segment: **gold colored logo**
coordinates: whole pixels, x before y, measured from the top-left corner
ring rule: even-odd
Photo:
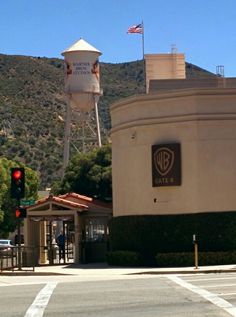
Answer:
[[[160,148],[154,153],[154,161],[155,167],[158,172],[161,176],[164,176],[168,174],[172,168],[174,163],[174,152],[168,148],[164,147]]]

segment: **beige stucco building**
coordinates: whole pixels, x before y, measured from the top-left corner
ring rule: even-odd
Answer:
[[[146,91],[149,92],[149,85],[151,81],[151,80],[174,79],[185,79],[186,77],[185,62],[185,55],[183,54],[149,54],[145,56],[146,79]]]
[[[236,183],[236,84],[235,79],[222,78],[213,75],[208,78],[184,78],[182,65],[180,68],[181,74],[174,77],[169,75],[156,79],[147,73],[148,83],[147,94],[128,98],[115,103],[111,108],[112,130],[112,160],[113,182],[113,217],[129,215],[162,215],[236,210],[236,197],[235,193]],[[178,185],[171,183],[172,177],[160,170],[165,164],[171,168],[175,158],[171,150],[166,149],[169,145],[178,143],[180,149],[179,166],[180,181]],[[158,185],[153,183],[153,170],[155,166],[161,174]],[[159,145],[165,152],[152,152],[152,145]],[[176,56],[172,56],[173,60],[180,61]],[[158,73],[158,68],[151,74]],[[148,60],[150,70],[150,61],[153,57]],[[166,161],[162,159],[166,154]]]

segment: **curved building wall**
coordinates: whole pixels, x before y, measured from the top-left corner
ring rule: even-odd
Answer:
[[[216,88],[214,89],[188,89],[128,98],[114,104],[111,108],[112,130],[112,162],[113,184],[113,216],[136,215],[162,215],[235,210],[236,202],[236,89]],[[153,187],[152,180],[152,146],[157,144],[171,144],[179,142],[181,155],[181,185],[173,186]]]

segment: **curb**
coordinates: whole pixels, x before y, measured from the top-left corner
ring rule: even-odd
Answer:
[[[62,276],[77,275],[75,274],[66,273],[50,272],[44,272],[26,271],[3,271],[5,272],[0,272],[0,277],[3,276]]]

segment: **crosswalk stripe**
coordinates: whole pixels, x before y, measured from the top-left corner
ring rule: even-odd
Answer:
[[[31,305],[28,309],[24,317],[42,317],[45,309],[53,292],[57,285],[57,282],[53,282],[51,283],[47,283],[45,287],[38,293],[35,299]]]

